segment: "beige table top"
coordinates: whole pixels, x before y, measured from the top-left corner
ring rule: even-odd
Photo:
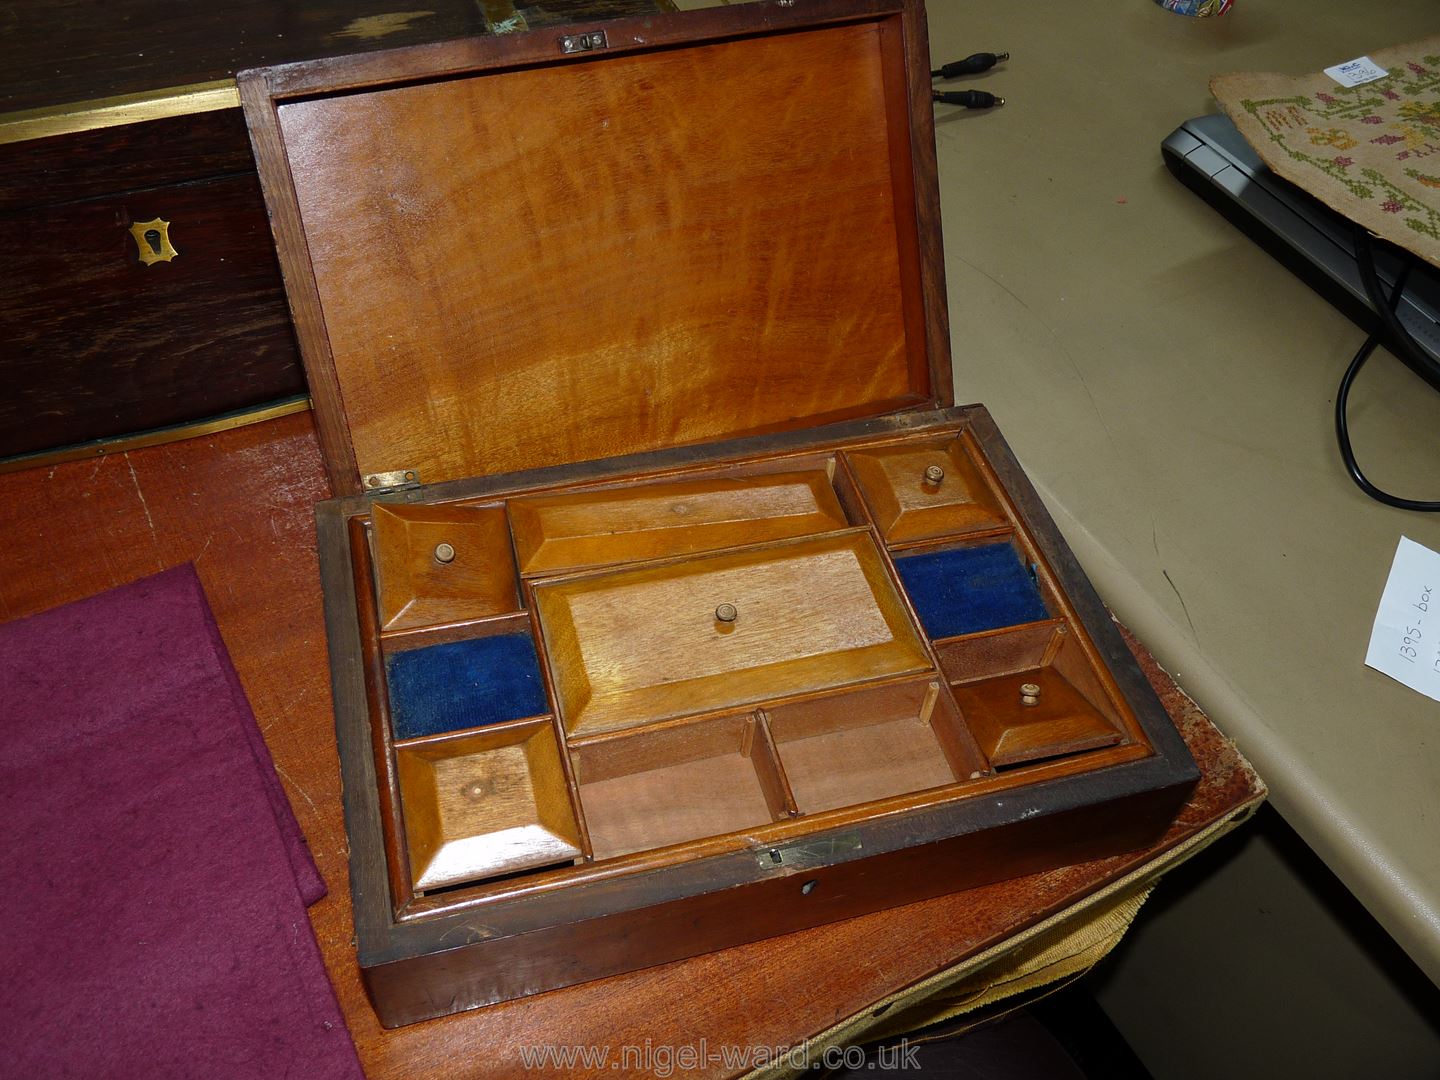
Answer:
[[[954,86],[993,89],[1009,101],[993,114],[940,109],[937,132],[958,400],[988,404],[1102,595],[1257,767],[1284,816],[1433,979],[1440,982],[1440,705],[1363,666],[1369,627],[1400,535],[1440,550],[1440,518],[1383,507],[1363,496],[1346,477],[1335,446],[1332,415],[1335,387],[1363,334],[1164,170],[1158,144],[1180,121],[1213,110],[1208,76],[1226,70],[1313,70],[1440,29],[1433,0],[1372,5],[1333,0],[1242,0],[1221,20],[1179,18],[1144,0],[1099,5],[930,2],[931,48],[936,64],[980,50],[1011,51],[1009,65]],[[1360,377],[1351,399],[1352,431],[1363,468],[1381,486],[1412,497],[1440,499],[1440,396],[1383,352]]]

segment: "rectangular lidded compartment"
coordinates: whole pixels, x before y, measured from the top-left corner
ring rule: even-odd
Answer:
[[[591,734],[673,717],[931,668],[931,661],[867,529],[854,530],[658,564],[538,582],[532,589],[562,724],[572,736]]]
[[[509,501],[520,573],[528,575],[630,562],[716,550],[737,545],[790,538],[841,529],[850,524],[826,469],[810,469],[746,475],[661,480],[602,490],[526,496]]]

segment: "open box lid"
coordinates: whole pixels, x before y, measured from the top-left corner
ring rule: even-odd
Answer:
[[[953,403],[925,23],[920,0],[765,0],[734,6],[426,46],[242,72],[239,84],[335,493],[351,494],[411,479],[431,483]]]

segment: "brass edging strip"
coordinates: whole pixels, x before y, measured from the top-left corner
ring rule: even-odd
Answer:
[[[0,474],[49,465],[104,456],[213,434],[305,411],[312,407],[309,398],[304,396],[197,422],[164,428],[0,460]]]
[[[163,118],[240,107],[238,92],[234,79],[223,79],[204,83],[0,114],[0,145]]]

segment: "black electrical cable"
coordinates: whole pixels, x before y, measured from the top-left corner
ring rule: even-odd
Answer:
[[[989,70],[997,64],[1009,60],[1009,52],[998,53],[980,52],[958,61],[951,62],[931,71],[931,79],[951,79],[969,75],[979,74]]]
[[[1005,99],[997,95],[984,91],[973,90],[957,91],[932,91],[932,100],[940,103],[960,106],[969,109],[985,109],[1004,105]]]
[[[1388,343],[1399,358],[1436,389],[1440,391],[1440,367],[1420,347],[1397,316],[1398,296],[1387,303],[1376,268],[1374,241],[1369,231],[1357,225],[1354,229],[1357,265],[1367,296],[1389,334]]]
[[[1369,335],[1351,361],[1337,390],[1335,406],[1335,425],[1340,454],[1350,477],[1366,495],[1384,504],[1407,510],[1426,512],[1440,511],[1440,501],[1415,500],[1398,497],[1375,486],[1362,472],[1355,457],[1348,429],[1347,406],[1351,388],[1357,376],[1382,340],[1378,331]],[[1357,265],[1368,296],[1391,340],[1391,347],[1397,350],[1413,350],[1414,355],[1419,356],[1418,348],[1396,314],[1411,267],[1407,262],[1398,277],[1390,298],[1385,296],[1375,267],[1373,246],[1368,231],[1356,226]],[[1421,358],[1421,367],[1426,366],[1425,358]]]

